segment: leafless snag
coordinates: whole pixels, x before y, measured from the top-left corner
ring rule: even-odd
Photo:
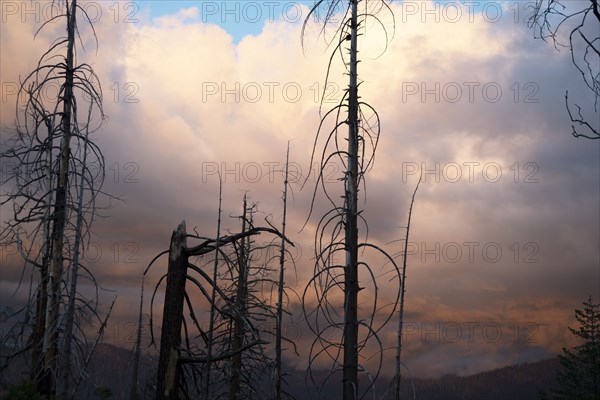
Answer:
[[[236,249],[238,262],[237,263],[238,268],[235,301],[235,307],[238,312],[233,320],[231,352],[234,354],[231,360],[228,399],[233,400],[237,398],[240,391],[240,378],[242,366],[242,354],[240,350],[243,344],[245,333],[245,321],[247,310],[249,268],[250,264],[249,260],[250,240],[246,241],[246,237],[242,237],[240,245]],[[242,228],[242,232],[246,232],[246,224],[252,224],[252,210],[248,210],[246,194],[244,196],[243,205]],[[249,211],[250,216],[246,216]]]
[[[398,314],[398,331],[396,353],[396,368],[393,382],[394,384],[394,390],[395,400],[400,400],[400,386],[402,378],[401,369],[403,365],[407,368],[401,361],[403,327],[404,325],[404,305],[406,281],[407,255],[412,214],[415,197],[422,179],[422,175],[421,175],[413,192],[409,208],[406,231],[406,235],[404,239],[403,258],[403,262],[401,280],[401,291],[400,306]],[[413,394],[416,396],[413,386]]]
[[[213,283],[211,295],[211,300],[209,322],[208,340],[207,347],[207,356],[204,389],[204,396],[206,399],[210,399],[210,380],[211,372],[213,343],[214,335],[215,313],[216,289],[218,282],[219,249],[220,242],[217,239],[215,246],[215,250],[213,270]],[[218,212],[217,233],[216,237],[220,238],[221,221],[222,191],[222,180],[219,174],[219,197]]]
[[[372,19],[386,29],[377,15],[384,10],[392,13],[387,0],[322,0],[316,2],[304,23],[303,34],[310,17],[323,15],[323,33],[334,16],[340,16],[342,23],[336,26],[333,37],[327,44],[335,45],[327,69],[326,81],[335,56],[340,55],[349,76],[349,84],[340,103],[323,116],[316,135],[311,164],[317,152],[317,144],[320,139],[325,142],[320,156],[320,170],[314,190],[309,218],[312,213],[317,189],[321,187],[333,208],[320,219],[315,237],[315,248],[316,260],[314,274],[303,292],[303,309],[311,329],[316,337],[310,350],[309,372],[320,357],[329,358],[333,364],[325,382],[335,373],[342,372],[343,400],[354,400],[365,397],[371,390],[380,372],[383,358],[383,346],[377,334],[393,316],[400,297],[399,288],[392,304],[379,305],[377,278],[372,269],[365,261],[359,261],[359,252],[364,256],[367,251],[373,251],[383,257],[391,267],[394,274],[399,277],[399,270],[392,257],[379,247],[359,239],[359,220],[367,227],[358,206],[358,193],[360,187],[366,188],[364,178],[367,171],[372,167],[380,133],[379,115],[368,103],[361,101],[358,92],[360,83],[358,77],[358,40],[365,28],[367,20]],[[323,172],[327,165],[338,161],[346,171],[340,180],[344,182],[343,205],[338,203],[323,180]],[[371,373],[359,359],[371,344],[378,349],[376,370]],[[369,303],[368,314],[363,315],[359,307],[359,292],[365,290],[370,294],[363,296],[360,304]],[[370,384],[363,390],[359,389],[358,372],[366,374]],[[333,127],[324,139],[319,137],[330,118],[333,118]],[[360,287],[359,275],[363,273],[370,287]],[[336,296],[344,299],[340,307],[335,306]],[[349,128],[346,136],[341,130],[346,124]],[[349,60],[343,49],[348,43]],[[347,139],[347,150],[340,146]],[[343,309],[343,316],[338,315],[339,307]],[[338,256],[344,259],[343,263],[336,260]],[[341,116],[346,111],[347,117]]]
[[[590,0],[583,2],[578,2],[555,0],[536,0],[528,25],[534,32],[534,36],[545,41],[551,41],[556,49],[567,48],[570,52],[572,62],[581,76],[586,86],[594,94],[594,111],[596,115],[591,117],[591,121],[599,121],[598,115],[598,109],[600,98],[600,5],[598,0]],[[589,123],[587,118],[583,118],[580,105],[573,104],[577,111],[575,112],[569,102],[567,90],[565,97],[566,107],[572,124],[572,133],[575,138],[600,139],[600,126],[596,123]]]
[[[136,334],[136,340],[134,350],[134,361],[132,375],[132,381],[130,391],[130,400],[135,400],[139,399],[137,388],[138,387],[139,371],[139,367],[141,352],[142,328],[143,315],[144,293],[144,276],[142,276],[142,280],[140,298],[140,303],[138,317],[138,322]]]
[[[75,395],[80,384],[86,373],[86,370],[92,358],[94,352],[98,344],[102,338],[109,318],[112,312],[113,307],[117,297],[115,296],[112,302],[104,319],[101,320],[99,328],[95,338],[83,362],[75,383],[74,388],[72,392],[72,398],[76,398]]]
[[[274,389],[273,400],[280,400],[282,393],[282,344],[282,329],[283,307],[283,297],[285,281],[285,258],[286,254],[285,249],[286,219],[287,207],[287,203],[289,163],[289,141],[288,143],[286,157],[284,180],[283,203],[282,237],[281,242],[279,265],[279,273],[277,291],[276,327],[275,330],[275,366]]]
[[[210,398],[221,398],[225,396],[236,398],[262,398],[266,396],[258,389],[256,377],[268,370],[264,346],[267,342],[261,338],[260,322],[266,318],[274,318],[275,314],[262,298],[260,289],[254,287],[269,279],[263,277],[268,271],[263,268],[251,268],[252,251],[256,249],[251,238],[261,233],[269,233],[278,237],[284,236],[275,229],[253,226],[251,215],[253,208],[245,205],[241,232],[212,239],[186,233],[183,222],[173,234],[169,254],[169,271],[157,283],[151,301],[152,310],[157,289],[167,277],[167,290],[163,317],[156,397],[160,399],[175,399],[210,392]],[[204,332],[197,316],[199,311],[192,303],[189,290],[197,289],[214,313],[211,332]],[[215,259],[211,259],[201,267],[189,261],[191,257],[211,255],[218,254],[219,274],[214,278]],[[201,241],[199,245],[189,247],[186,243],[188,239]],[[189,310],[191,323],[183,316],[185,306]],[[203,270],[209,266],[213,267],[213,278]],[[150,319],[151,337],[154,344],[151,310]],[[161,252],[150,264],[148,268],[161,256],[168,252]],[[211,372],[208,380],[205,374],[209,373],[208,364]],[[210,390],[202,386],[211,384]],[[211,335],[213,344],[208,347]],[[194,338],[193,331],[199,332]],[[198,344],[196,338],[202,339]]]
[[[104,160],[101,151],[89,137],[104,121],[102,97],[98,78],[89,64],[77,64],[76,53],[77,15],[82,15],[93,31],[93,26],[84,9],[79,6],[76,0],[55,1],[56,7],[51,7],[53,14],[43,23],[38,32],[50,22],[65,18],[67,35],[56,40],[41,57],[35,69],[22,81],[18,95],[16,115],[16,133],[1,156],[16,163],[13,170],[2,184],[9,191],[3,194],[2,205],[12,205],[12,214],[0,231],[0,242],[5,245],[15,245],[19,250],[25,268],[32,268],[40,273],[37,288],[30,290],[30,300],[34,305],[25,308],[25,321],[33,321],[29,342],[32,352],[32,364],[31,377],[42,394],[67,398],[71,377],[70,367],[73,348],[85,349],[81,342],[72,347],[72,340],[86,340],[77,324],[83,321],[74,314],[83,313],[84,318],[97,317],[95,300],[77,296],[77,277],[84,274],[95,284],[95,280],[88,269],[80,262],[80,253],[85,251],[89,242],[89,231],[96,212],[96,200],[104,180]],[[55,98],[48,98],[48,85],[59,86],[59,92]],[[59,336],[64,337],[65,348],[59,353]],[[61,315],[61,307],[65,308],[63,321]],[[65,263],[70,264],[70,269],[65,268]]]
[[[240,324],[234,319],[224,342],[225,347],[234,350],[242,343],[257,341],[262,338],[275,336],[275,342],[278,341],[277,329],[278,325],[278,304],[273,304],[273,293],[275,287],[278,299],[280,286],[275,274],[279,271],[279,278],[281,278],[282,250],[286,258],[285,242],[290,243],[283,233],[269,241],[259,245],[252,236],[235,248],[238,260],[234,265],[234,277],[228,290],[237,295],[233,296],[238,304],[237,309],[244,310],[244,316],[252,325]],[[277,344],[276,342],[274,358],[271,349],[261,344],[232,358],[228,368],[230,372],[227,378],[227,398],[268,398],[273,396],[273,365],[277,370]],[[248,206],[242,221],[247,220],[246,226],[253,227],[254,216],[259,212],[256,204]],[[273,230],[278,231],[267,217],[266,222]],[[280,396],[291,397],[280,387]],[[281,285],[282,305],[286,289]],[[278,340],[282,341],[286,340],[282,334]],[[277,244],[278,240],[284,242],[284,246]],[[235,336],[242,337],[240,342]],[[265,381],[265,385],[258,384]]]

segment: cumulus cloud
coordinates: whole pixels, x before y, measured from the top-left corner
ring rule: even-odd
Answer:
[[[392,40],[384,51],[385,30],[375,25],[361,38],[361,97],[378,109],[383,127],[374,167],[367,177],[365,211],[371,239],[398,255],[405,232],[408,203],[419,173],[425,173],[413,212],[406,301],[407,319],[420,328],[422,323],[436,324],[495,323],[510,333],[510,324],[535,324],[535,343],[477,341],[445,344],[425,342],[415,332],[405,348],[417,374],[469,373],[514,362],[550,356],[564,344],[573,308],[589,293],[599,295],[599,191],[598,144],[572,139],[563,97],[567,89],[590,101],[568,55],[532,38],[531,32],[505,7],[499,20],[479,9],[463,10],[459,18],[448,9],[429,15],[422,10],[443,10],[438,2],[394,3],[395,25],[389,15],[381,20]],[[301,178],[293,183],[288,228],[299,250],[296,289],[301,292],[312,271],[312,237],[317,219],[328,209],[324,197],[318,194],[314,214],[304,231],[300,231],[308,215],[315,177],[309,158],[315,136],[329,50],[320,37],[319,22],[310,22],[302,46],[300,25],[280,18],[265,22],[261,32],[236,41],[223,27],[202,21],[195,6],[154,20],[140,13],[138,23],[123,23],[105,7],[95,26],[99,43],[97,52],[88,28],[81,28],[87,51],[79,50],[78,57],[94,66],[103,85],[105,111],[110,120],[96,136],[108,163],[106,190],[122,198],[96,223],[94,240],[102,255],[94,262],[96,275],[103,286],[119,288],[115,318],[132,319],[129,305],[136,300],[141,272],[156,253],[167,248],[171,231],[183,219],[207,236],[215,233],[219,170],[224,178],[224,212],[226,228],[238,230],[236,218],[245,192],[278,222],[281,215],[282,170],[287,140],[291,140],[293,169],[309,181],[301,191]],[[33,68],[37,59],[62,29],[54,25],[33,39],[37,23],[8,15],[1,34],[3,100],[0,106],[3,137],[13,122],[15,96],[10,85]],[[339,59],[335,59],[325,97],[324,110],[341,99],[346,77]],[[2,301],[7,300],[18,274],[3,265]],[[164,270],[165,264],[152,271],[153,285]],[[394,324],[386,334],[392,344]],[[291,309],[301,312],[296,300]]]

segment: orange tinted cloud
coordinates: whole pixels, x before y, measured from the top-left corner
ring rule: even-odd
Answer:
[[[588,101],[567,55],[534,40],[524,25],[515,23],[511,13],[493,24],[479,12],[456,19],[422,15],[422,9],[437,6],[432,2],[392,6],[396,15],[395,36],[380,58],[385,32],[373,26],[361,40],[361,96],[381,113],[382,133],[374,167],[367,176],[365,212],[371,239],[396,255],[400,253],[409,199],[420,171],[426,175],[418,194],[413,217],[406,298],[407,318],[414,330],[406,347],[407,359],[421,374],[440,374],[457,370],[466,373],[519,360],[519,350],[533,359],[558,351],[566,338],[572,309],[589,293],[598,293],[598,155],[596,145],[573,140],[563,105],[566,88]],[[319,120],[319,101],[330,51],[318,37],[319,23],[310,23],[302,51],[299,25],[279,20],[266,24],[259,35],[245,37],[237,44],[222,27],[201,22],[193,8],[165,17],[126,25],[104,17],[96,25],[99,42],[98,53],[86,27],[82,33],[87,47],[77,55],[94,66],[103,85],[105,113],[111,118],[97,136],[108,163],[106,190],[127,200],[107,211],[112,217],[95,221],[103,256],[96,272],[98,280],[138,288],[139,273],[157,252],[167,248],[172,229],[183,219],[207,236],[216,233],[217,171],[223,175],[225,226],[238,230],[237,221],[227,216],[239,214],[244,191],[278,222],[281,215],[282,168],[287,140],[292,140],[291,160],[304,178],[312,172],[309,158]],[[33,68],[38,57],[60,30],[58,26],[44,32],[33,42],[34,23],[11,17],[2,26],[2,72],[3,90]],[[304,188],[296,181],[289,207],[288,229],[299,250],[297,291],[301,293],[313,270],[312,234],[319,217],[329,208],[323,196],[318,194],[314,213],[305,230],[298,234],[308,216],[315,171]],[[336,58],[326,96],[325,110],[340,100],[346,84],[342,66]],[[506,335],[503,342],[468,341],[469,323],[476,323],[480,338],[485,324],[498,324]],[[536,324],[536,343],[514,343],[511,325]],[[114,242],[123,252],[131,243],[137,247],[134,265],[112,260]],[[1,106],[3,128],[12,124],[15,95],[8,94]],[[448,344],[440,339],[453,333],[454,323],[463,330],[462,341]],[[395,321],[384,334],[390,347],[394,342]],[[133,289],[118,300],[130,304],[137,296]],[[381,287],[387,301],[394,298],[390,283]],[[340,171],[332,167],[329,184],[335,187]],[[440,340],[421,340],[423,328],[431,336]],[[387,17],[382,21],[391,33],[392,19]],[[474,362],[495,355],[488,364]],[[451,361],[457,357],[466,360],[459,365]],[[299,341],[312,339],[306,333]]]

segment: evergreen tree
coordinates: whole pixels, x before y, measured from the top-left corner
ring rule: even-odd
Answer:
[[[600,303],[594,304],[591,295],[587,301],[583,303],[583,310],[575,309],[575,316],[580,325],[578,329],[569,328],[572,334],[583,340],[583,343],[571,349],[563,348],[563,354],[558,356],[561,366],[557,374],[557,380],[559,387],[554,393],[558,399],[589,399],[600,400]]]

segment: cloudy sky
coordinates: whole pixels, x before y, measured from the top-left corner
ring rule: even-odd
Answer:
[[[361,97],[378,111],[381,121],[381,135],[374,166],[367,176],[366,196],[360,201],[369,225],[369,239],[398,256],[404,236],[409,202],[420,172],[424,173],[412,216],[406,286],[406,362],[416,375],[468,374],[509,364],[546,358],[573,343],[566,326],[574,326],[573,310],[591,295],[600,299],[600,142],[573,138],[564,100],[566,90],[594,122],[593,102],[567,52],[535,39],[525,23],[530,2],[393,2],[394,19],[385,12],[380,17],[385,30],[371,23],[359,41]],[[92,64],[102,85],[107,122],[94,136],[107,161],[105,191],[121,198],[96,221],[88,261],[104,289],[103,307],[118,294],[109,340],[129,347],[142,272],[154,255],[168,247],[171,232],[182,219],[203,236],[215,236],[219,171],[223,179],[224,229],[236,231],[244,193],[278,224],[281,220],[282,169],[288,140],[293,175],[288,215],[288,234],[295,243],[297,277],[292,275],[288,283],[301,293],[313,271],[312,237],[319,217],[328,209],[324,196],[318,191],[314,211],[305,228],[316,174],[309,160],[319,120],[320,97],[325,88],[324,111],[340,100],[347,81],[339,58],[335,59],[328,86],[324,86],[329,53],[330,28],[322,32],[320,22],[309,21],[302,46],[301,27],[312,2],[129,1],[82,2],[94,22],[99,46],[82,23],[78,61]],[[47,12],[46,3],[2,1],[1,50],[2,101],[0,105],[3,146],[13,124],[17,82],[36,66],[37,60],[64,28],[54,23],[33,38]],[[27,290],[16,291],[20,274],[11,248],[3,248],[0,284],[2,305],[19,304]],[[294,311],[295,340],[307,344],[312,338],[302,323],[298,300],[292,298],[289,309]],[[333,192],[340,172],[334,164],[325,173]],[[164,262],[153,268],[148,279],[153,287],[166,267]],[[387,346],[394,344],[394,320],[384,335]],[[302,358],[289,357],[299,368],[305,366],[306,353]]]

